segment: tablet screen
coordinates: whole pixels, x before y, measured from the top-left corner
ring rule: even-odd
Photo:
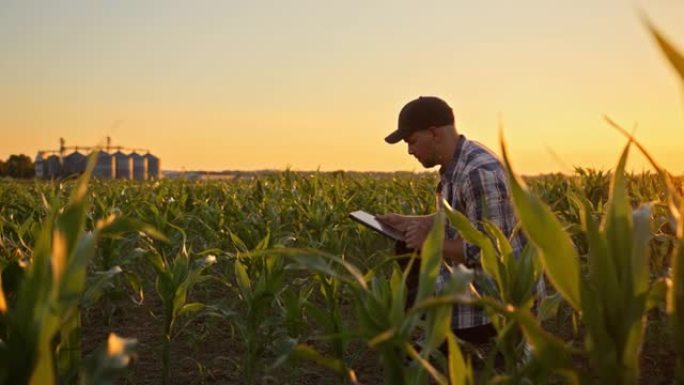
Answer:
[[[373,215],[362,210],[358,210],[351,213],[349,215],[351,218],[382,234],[388,237],[398,241],[404,241],[404,237],[403,233],[396,229],[388,225],[382,223],[377,220]]]

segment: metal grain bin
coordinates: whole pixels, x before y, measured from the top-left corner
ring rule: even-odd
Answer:
[[[133,166],[133,176],[135,180],[148,180],[148,159],[141,155],[137,153],[133,152],[130,156],[132,160]]]
[[[87,160],[86,156],[77,151],[64,157],[63,162],[63,175],[66,176],[81,174],[86,171]]]
[[[120,151],[118,151],[112,155],[115,161],[115,179],[133,179],[133,160],[130,155],[128,155]]]
[[[160,159],[157,157],[149,153],[148,153],[144,156],[148,161],[148,174],[150,179],[159,179],[161,176],[160,163]]]
[[[112,179],[114,176],[115,167],[114,162],[114,157],[108,153],[104,151],[98,151],[96,155],[97,158],[95,167],[93,171],[93,177],[104,179]]]
[[[45,178],[46,170],[45,171],[46,165],[45,160],[42,152],[38,152],[36,156],[34,164],[35,172],[35,177],[40,179]]]
[[[62,176],[62,160],[58,155],[54,154],[47,157],[44,162],[45,170],[44,177],[48,179],[58,178],[58,177]]]

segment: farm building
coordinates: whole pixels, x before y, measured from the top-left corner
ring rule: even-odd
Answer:
[[[133,166],[133,173],[134,179],[139,180],[144,180],[148,179],[148,159],[134,151],[131,155]]]
[[[115,160],[115,179],[133,179],[133,161],[131,155],[126,154],[118,150],[113,156]]]
[[[125,179],[144,180],[161,178],[160,159],[145,149],[128,149],[120,146],[112,147],[109,137],[107,140],[107,146],[103,148],[95,147],[71,146],[67,147],[64,140],[60,138],[60,146],[59,150],[38,151],[35,160],[36,177],[44,179],[53,179],[82,174],[86,168],[89,156],[95,153],[96,163],[92,174],[94,178],[105,179]]]

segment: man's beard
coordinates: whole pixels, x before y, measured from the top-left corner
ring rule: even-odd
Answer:
[[[421,164],[422,164],[424,168],[430,168],[434,167],[438,164],[435,156],[431,156],[430,158],[426,159],[418,159]]]
[[[438,156],[436,148],[433,148],[431,153],[425,159],[417,158],[419,162],[423,165],[424,168],[430,168],[434,167],[439,164],[439,156]]]

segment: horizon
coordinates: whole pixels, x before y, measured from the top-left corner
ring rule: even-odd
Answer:
[[[608,170],[614,167],[627,140],[602,120],[607,115],[630,130],[664,168],[676,175],[684,174],[684,98],[681,85],[638,16],[642,10],[676,46],[684,46],[684,3],[662,0],[635,5],[620,0],[547,2],[536,0],[479,4],[441,0],[422,4],[407,2],[283,3],[272,1],[264,4],[166,1],[140,4],[131,0],[104,5],[72,0],[57,5],[11,0],[0,14],[0,42],[7,47],[7,59],[0,64],[0,78],[5,86],[0,92],[0,160],[21,152],[34,159],[37,151],[57,148],[61,136],[71,145],[94,146],[110,135],[114,145],[147,149],[160,158],[163,170],[304,170],[376,172],[427,172],[407,153],[405,144],[388,145],[382,139],[395,128],[397,115],[403,104],[420,95],[439,95],[453,108],[459,132],[486,145],[500,156],[498,132],[501,125],[516,173],[524,174],[571,173],[574,167]],[[650,170],[643,157],[632,152],[629,170]]]

